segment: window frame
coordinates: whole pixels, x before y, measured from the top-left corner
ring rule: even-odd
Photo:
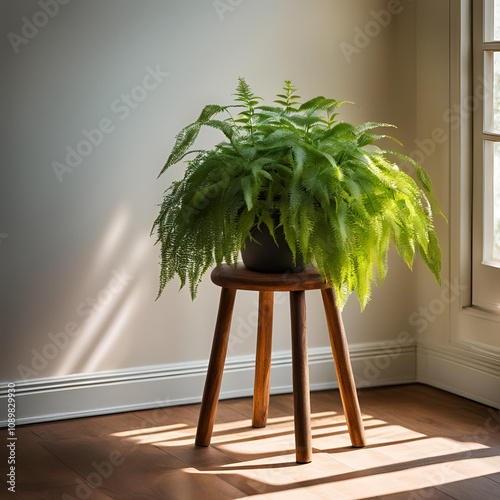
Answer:
[[[472,224],[472,305],[493,313],[500,313],[500,262],[494,262],[491,256],[486,256],[488,249],[492,248],[492,232],[484,229],[489,225],[493,226],[493,143],[500,143],[500,132],[491,132],[487,130],[486,121],[492,121],[489,117],[492,110],[487,109],[489,105],[493,106],[492,100],[493,82],[493,53],[500,53],[500,41],[486,41],[493,38],[490,24],[485,22],[487,14],[493,17],[493,10],[494,0],[482,0],[473,4],[472,20],[473,68],[474,96],[482,95],[481,103],[475,107],[473,117],[473,175]],[[482,85],[482,93],[477,91]]]
[[[477,118],[477,113],[461,112],[456,122],[450,125],[450,281],[459,285],[458,299],[450,304],[450,327],[448,338],[450,346],[466,352],[468,357],[479,362],[486,359],[500,361],[500,315],[488,308],[481,307],[473,303],[473,249],[474,229],[473,216],[477,215],[482,198],[482,190],[477,188],[482,185],[482,167],[479,180],[472,166],[478,166],[477,157],[475,162],[474,132],[473,123]],[[471,0],[451,0],[450,5],[450,110],[458,109],[465,110],[474,95],[473,38],[473,8],[477,9],[476,3],[481,4],[481,13],[483,1],[475,2]],[[479,190],[480,199],[476,196]]]

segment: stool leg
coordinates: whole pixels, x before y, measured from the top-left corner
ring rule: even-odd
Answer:
[[[207,374],[199,417],[195,444],[199,446],[207,446],[210,444],[217,407],[228,343],[232,313],[235,299],[236,291],[235,289],[222,288],[210,359]]]
[[[296,453],[296,459],[297,463],[309,463],[312,459],[312,448],[310,414],[310,401],[307,344],[305,291],[291,291],[290,296],[292,352],[293,385],[294,413]]]
[[[364,447],[366,443],[364,429],[352,370],[344,327],[340,311],[336,304],[333,288],[321,289],[322,294],[333,355],[342,402],[346,418],[351,441],[353,447]]]
[[[265,427],[267,421],[269,401],[271,366],[272,334],[273,310],[273,303],[274,293],[271,291],[259,291],[259,310],[257,340],[253,407],[252,426],[258,428]]]

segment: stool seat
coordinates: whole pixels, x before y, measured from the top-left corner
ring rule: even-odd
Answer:
[[[228,344],[233,309],[237,290],[259,291],[259,305],[252,422],[253,427],[265,427],[267,422],[270,386],[272,343],[273,304],[275,291],[288,291],[290,295],[292,361],[296,455],[297,463],[309,463],[312,459],[312,440],[310,418],[309,372],[308,366],[305,291],[320,289],[323,301],[337,377],[351,442],[354,447],[365,447],[365,436],[341,313],[336,304],[334,290],[324,283],[318,271],[310,268],[298,273],[284,273],[276,274],[256,272],[247,269],[241,262],[235,268],[226,264],[218,266],[211,273],[212,282],[221,287],[219,307],[197,429],[195,444],[199,446],[209,446],[212,435]]]
[[[252,271],[245,267],[243,263],[237,263],[237,270],[227,264],[223,264],[215,268],[211,274],[211,279],[213,283],[221,287],[233,289],[260,291],[297,291],[330,288],[324,282],[318,270],[312,268],[308,268],[300,273],[265,273]]]

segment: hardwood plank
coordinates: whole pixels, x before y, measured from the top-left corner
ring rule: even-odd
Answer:
[[[366,422],[365,427],[365,433],[370,442],[366,449],[376,448],[381,449],[385,446],[396,443],[403,444],[426,438],[426,436],[396,425],[388,425],[382,420],[377,420],[373,419]],[[344,422],[330,426],[323,427],[323,432],[318,432],[313,428],[313,445],[317,448],[329,453],[334,453],[340,451],[352,450],[347,427]]]
[[[321,484],[321,479],[331,474],[332,470],[348,472],[352,472],[351,468],[333,460],[325,455],[318,454],[314,456],[314,467],[310,465],[298,466],[295,461],[295,454],[292,450],[290,453],[281,455],[278,461],[276,456],[261,458],[252,458],[248,461],[234,460],[234,463],[208,469],[229,483],[251,496],[260,494],[267,498],[270,494],[272,499],[281,497],[280,493],[288,493],[288,496],[295,498],[299,493],[306,498],[332,498],[332,484]],[[314,493],[307,488],[301,488],[299,483],[306,479],[319,479],[320,483]],[[334,498],[347,498],[339,495]],[[288,498],[284,494],[282,498]]]
[[[498,473],[497,473],[486,476],[487,477],[492,480],[498,483],[500,483],[500,472]]]
[[[293,398],[292,394],[282,394],[278,395],[273,395],[271,398],[271,403],[270,405],[273,410],[277,412],[284,416],[287,415],[293,417]],[[314,393],[311,393],[311,398],[312,398]]]
[[[15,500],[22,500],[22,498],[18,493],[18,489],[16,485],[16,490],[13,492],[8,490],[8,486],[6,482],[2,480],[0,480],[0,497],[4,494],[6,499]]]
[[[430,457],[453,455],[458,453],[471,452],[478,450],[485,449],[486,447],[480,443],[470,442],[465,442],[457,440],[455,436],[448,436],[438,437],[433,436],[417,441],[410,441],[404,444],[412,450],[413,458],[416,459]]]
[[[453,497],[451,497],[443,492],[435,488],[424,488],[426,489],[421,489],[396,493],[390,495],[386,495],[380,496],[380,500],[407,500],[411,498],[416,500],[420,499],[439,500],[452,500]]]
[[[169,407],[137,411],[132,414],[150,423],[154,426],[161,426],[177,424],[184,424],[195,427],[196,426],[201,404],[192,404],[194,405],[189,405]]]
[[[219,450],[237,460],[245,461],[267,457],[275,457],[277,461],[282,461],[282,457],[291,454],[295,454],[295,443],[293,426],[288,425],[288,428],[279,428],[269,424],[258,433],[254,432],[245,434],[242,439],[239,435],[233,436],[233,439],[224,439],[214,440],[214,446]]]
[[[75,478],[79,477],[77,473],[69,467],[63,463],[54,455],[50,451],[43,447],[44,442],[27,427],[18,427],[16,430],[16,491],[22,496],[24,493],[38,490],[42,491],[46,488],[71,485],[75,483]],[[0,467],[0,474],[2,478],[6,477],[8,465],[6,458],[2,456]],[[2,445],[2,453],[5,447]]]
[[[462,481],[454,482],[438,486],[437,489],[457,500],[469,500],[473,499],[490,500],[498,500],[500,497],[500,485],[486,477],[475,477],[477,478],[466,479]]]
[[[312,464],[300,467],[293,465],[294,455],[290,452],[286,462],[279,464],[271,458],[257,459],[237,464],[231,468],[223,467],[227,470],[237,471],[239,477],[248,477],[248,482],[245,486],[250,487],[272,498],[286,498],[285,492],[290,494],[290,492],[312,495],[317,498],[328,499],[366,498],[366,492],[370,492],[372,498],[377,492],[400,491],[405,489],[404,483],[394,478],[389,479],[380,473],[372,474],[363,474],[324,454],[315,453]],[[234,476],[224,475],[224,480],[235,481]],[[238,484],[239,489],[244,489],[242,483]]]
[[[226,423],[231,421],[235,422],[244,420],[245,421],[251,419],[253,406],[251,398],[239,398],[235,399],[220,400],[219,404],[220,410],[216,418],[216,422],[222,423],[222,422]],[[272,409],[270,406],[270,412]]]
[[[152,425],[144,423],[146,422],[132,413],[117,414],[66,420],[39,424],[34,424],[29,427],[35,434],[45,441],[66,439],[83,438],[87,437],[89,438],[106,435],[114,432],[127,431],[143,428]]]
[[[313,414],[316,413],[332,412],[332,417],[333,421],[345,421],[345,417],[342,403],[339,390],[331,390],[329,391],[319,391],[311,393],[311,410]]]
[[[264,500],[362,499],[405,500],[412,496],[439,500],[500,498],[500,435],[495,426],[495,410],[427,386],[410,385],[359,391],[368,446],[357,450],[351,447],[338,391],[311,392],[311,410],[313,461],[306,465],[296,465],[293,417],[293,399],[291,394],[271,396],[267,428],[252,428],[252,398],[243,398],[220,401],[211,446],[206,448],[194,447],[194,439],[200,405],[154,409],[122,414],[25,426],[17,428],[19,457],[25,456],[18,464],[18,498],[37,499],[60,499],[65,493],[76,498],[76,488],[84,481],[97,500],[136,500],[162,498],[181,500],[193,498],[225,499],[248,497]],[[96,489],[84,480],[95,481],[96,465],[108,461],[113,451],[124,459]],[[4,450],[0,450],[0,474],[5,474]],[[6,432],[0,430],[0,439],[5,442]]]
[[[456,454],[457,458],[453,463],[453,469],[458,472],[462,473],[466,477],[474,477],[497,473],[500,469],[500,447],[495,447],[491,448],[484,448],[469,450]]]
[[[370,389],[364,389],[360,392],[361,404],[364,411],[369,414],[375,407],[379,417],[384,419],[389,423],[394,423],[397,418],[399,424],[410,428],[418,426],[419,431],[429,435],[438,436],[442,435],[442,422],[446,420],[448,429],[447,435],[479,437],[484,435],[484,428],[492,410],[485,406],[445,392],[437,389],[415,384],[414,385],[382,388],[376,390]],[[500,433],[489,433],[490,443],[499,438]],[[411,412],[406,411],[411,407]]]
[[[393,493],[400,491],[431,490],[446,482],[460,481],[466,478],[464,476],[450,467],[446,459],[441,459],[426,459],[410,461],[406,463],[397,465],[391,465],[388,469],[391,473],[386,476],[391,482],[393,478],[397,478],[403,485],[402,489],[394,491]]]
[[[252,436],[251,418],[243,419],[241,414],[229,408],[218,412],[212,436],[212,445],[221,442],[235,440],[240,441]],[[162,443],[164,446],[169,444],[174,447],[194,445],[196,430],[196,424],[188,425],[181,423],[175,423],[169,425],[153,427],[139,432],[142,442],[147,442],[153,444]],[[130,433],[119,433],[117,437],[126,437],[131,434],[135,435],[134,430]],[[169,420],[167,423],[177,420]]]
[[[309,490],[301,489],[287,489],[283,490],[278,490],[271,493],[251,495],[252,500],[318,500],[318,498],[323,498],[325,497],[320,497]],[[345,497],[340,497],[334,496],[335,500],[345,500]],[[332,496],[333,492],[330,492],[329,500],[332,500]]]
[[[252,412],[251,399],[249,398],[244,402],[250,409],[249,411],[244,413],[236,410],[232,404],[225,405],[226,401],[222,401],[218,404],[222,407],[216,416],[215,425],[212,440],[213,444],[228,439],[232,439],[228,436],[232,436],[233,439],[241,436],[252,435],[254,431],[252,424]]]
[[[272,443],[269,452],[272,456],[272,449],[286,451],[282,446],[284,440],[287,446],[293,447],[293,403],[291,395],[281,395],[271,397],[271,408],[267,428],[263,429],[251,429],[249,420],[244,421],[248,427],[242,427],[239,431],[235,428],[231,434],[230,423],[226,427],[213,442],[217,446],[224,447],[226,453],[228,445],[235,445],[232,450],[235,456],[240,456],[240,452],[247,455],[251,449],[262,450],[262,442]],[[312,416],[312,427],[313,433],[319,433],[336,429],[335,425],[346,426],[342,415],[342,421],[332,426],[331,419],[331,411],[326,414],[317,414]],[[246,400],[233,400],[220,402],[224,411],[235,408],[243,414],[251,415],[251,401],[248,397]],[[275,399],[281,402],[277,412],[273,411]],[[285,405],[285,396],[289,403]],[[340,432],[347,433],[346,429]],[[276,440],[280,441],[274,446]],[[284,408],[290,408],[286,412]]]
[[[225,499],[242,497],[242,493],[218,478],[210,475],[199,475],[182,460],[154,445],[147,443],[142,445],[140,436],[129,442],[124,438],[100,438],[46,442],[44,446],[93,484],[99,487],[99,491],[113,498],[136,500],[158,498],[174,499],[189,498],[198,498]],[[76,489],[76,482],[72,487]]]
[[[102,470],[106,472],[101,475],[100,491],[107,493],[113,498],[128,499],[132,500],[158,498],[176,499],[187,498],[228,498],[239,498],[243,494],[218,478],[210,475],[199,475],[183,461],[169,453],[163,452],[161,448],[150,444],[128,443],[121,439],[116,440],[95,438],[91,440],[55,442],[43,444],[65,462],[69,464],[83,476],[93,481],[90,475]],[[213,449],[207,448],[202,450],[213,456]],[[110,469],[103,462],[111,463],[115,466]],[[113,463],[112,454],[116,457]]]
[[[166,451],[186,463],[200,470],[208,470],[214,467],[219,467],[236,463],[237,461],[233,458],[212,446],[199,448],[193,444],[177,446],[173,446],[169,443],[157,443],[155,446]]]
[[[113,497],[107,495],[101,490],[87,483],[83,487],[81,482],[80,483],[70,486],[41,489],[30,491],[25,491],[20,498],[23,500],[61,500],[61,498],[76,499],[85,498],[89,498],[92,500],[113,500]],[[79,492],[81,496],[77,496]]]
[[[380,450],[371,448],[372,449],[364,449],[361,454],[360,450],[354,449],[349,449],[345,451],[340,451],[332,455],[337,460],[349,466],[354,470],[361,469],[370,469],[375,463],[379,467],[389,466],[394,464],[394,459]]]
[[[126,499],[131,498],[155,498],[155,481],[165,473],[179,470],[188,466],[184,462],[150,444],[142,444],[140,435],[130,439],[101,437],[79,440],[68,440],[43,442],[44,447],[79,474],[107,494],[112,492],[115,497]]]
[[[149,410],[140,411],[135,414],[158,427],[160,432],[164,427],[171,428],[178,425],[178,431],[175,436],[171,431],[166,438],[176,438],[180,435],[187,439],[191,435],[194,443],[200,408],[200,404]],[[215,422],[213,434],[213,439],[225,435],[237,432],[239,430],[251,430],[251,424],[252,404],[249,398],[226,400],[219,402]],[[244,407],[244,411],[239,411],[239,405]]]
[[[200,499],[207,500],[229,500],[246,497],[246,495],[218,477],[210,474],[200,474],[195,468],[189,468],[185,470],[170,471],[155,479],[148,495],[139,497],[135,496],[128,497],[126,496],[120,497],[120,500],[126,500],[129,498],[132,500],[148,500],[157,499],[176,500],[191,499],[196,500]]]

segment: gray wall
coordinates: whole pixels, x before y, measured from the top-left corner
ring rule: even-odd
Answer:
[[[416,135],[415,40],[415,16],[413,3],[401,1],[401,10],[385,28],[373,23],[371,11],[388,8],[384,0],[297,0],[191,1],[71,0],[45,23],[40,4],[30,0],[1,2],[2,36],[1,165],[0,228],[2,361],[0,365],[0,381],[16,380],[26,376],[47,377],[207,359],[218,301],[218,289],[206,278],[193,304],[185,290],[178,293],[178,282],[169,285],[160,301],[155,302],[159,260],[149,232],[164,188],[183,173],[179,164],[160,180],[155,179],[173,143],[173,136],[208,103],[229,103],[238,75],[245,76],[257,94],[271,100],[285,78],[293,80],[305,99],[321,94],[357,102],[359,107],[344,108],[344,119],[387,121],[399,125],[397,136],[411,148]],[[353,296],[344,311],[350,343],[357,344],[394,339],[399,332],[409,328],[408,317],[416,308],[414,278],[398,259],[391,258],[389,275],[383,288],[375,291],[373,299],[362,316]],[[254,337],[245,333],[254,320],[256,297],[247,291],[238,296],[232,332],[242,340],[231,344],[232,357],[254,352]],[[68,147],[75,148],[99,123],[109,130],[77,166],[56,176],[53,162],[64,164]],[[309,341],[312,347],[329,346],[319,294],[308,293]],[[277,297],[274,350],[289,350],[288,302],[285,297]],[[133,91],[141,101],[127,105],[120,101],[144,80],[150,68],[162,71],[155,89]],[[25,17],[42,25],[36,34],[25,30],[25,44],[11,34],[21,35]],[[365,45],[347,60],[342,50],[342,43]],[[370,38],[355,40],[356,30],[374,29]],[[208,146],[215,138],[207,133],[201,140]],[[32,366],[34,351],[45,354]],[[214,5],[229,7],[219,14]],[[21,365],[33,371],[26,374]]]

